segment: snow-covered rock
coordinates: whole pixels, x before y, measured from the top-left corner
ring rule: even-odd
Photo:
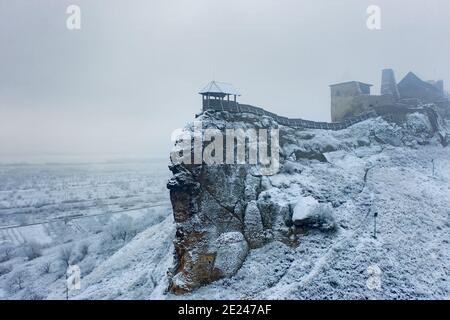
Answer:
[[[215,244],[217,247],[217,254],[214,262],[214,266],[218,274],[222,277],[226,277],[234,275],[241,266],[245,259],[247,255],[248,251],[248,245],[242,233],[238,232],[228,232],[223,234],[217,239]]]
[[[406,128],[415,134],[420,134],[418,135],[424,134],[427,136],[429,136],[433,134],[433,129],[428,117],[426,115],[419,113],[413,113],[407,115],[405,124]]]
[[[256,248],[262,245],[264,239],[263,235],[264,229],[261,218],[261,215],[255,200],[250,202],[249,202],[245,211],[244,220],[245,227],[244,228],[245,236],[248,241],[251,248]]]
[[[364,252],[358,261],[347,255],[342,267],[358,281],[357,295],[362,297],[366,286],[361,275],[371,263],[383,255],[358,247],[368,243],[373,226],[370,213],[377,210],[381,219],[387,219],[383,225],[390,245],[397,243],[395,235],[399,222],[406,231],[412,227],[404,220],[398,221],[404,207],[408,207],[421,217],[408,203],[420,200],[429,202],[428,198],[417,195],[416,190],[411,191],[414,196],[404,194],[400,201],[390,202],[404,186],[410,184],[416,173],[429,180],[422,172],[431,159],[431,155],[418,149],[426,145],[441,156],[449,151],[443,151],[434,127],[430,127],[425,114],[409,115],[406,124],[388,122],[381,118],[369,119],[339,131],[302,129],[283,126],[268,118],[249,114],[233,114],[226,112],[205,112],[197,118],[205,127],[242,129],[271,127],[280,129],[280,157],[281,171],[269,177],[258,176],[251,165],[172,165],[171,170],[175,174],[169,185],[177,229],[175,243],[175,255],[171,291],[199,297],[195,292],[209,292],[203,286],[225,290],[229,282],[223,277],[238,280],[241,270],[258,254],[267,254],[262,250],[276,241],[295,248],[295,259],[290,267],[283,266],[285,274],[273,288],[267,287],[251,294],[260,298],[273,297],[328,297],[324,292],[335,294],[345,286],[346,297],[352,297],[351,278],[345,284],[329,267],[344,249],[354,253]],[[324,291],[313,291],[308,285],[320,278]],[[402,290],[402,293],[385,293],[385,297],[402,297],[409,294]],[[339,229],[339,232],[300,232],[306,228],[327,231]],[[397,180],[384,179],[383,173],[397,176]],[[430,179],[428,187],[435,189],[438,183]],[[440,160],[443,169],[447,167],[447,161],[444,156]],[[224,241],[228,234],[244,236],[229,237],[234,241]],[[397,268],[397,276],[405,268],[412,272],[407,266]],[[442,220],[444,211],[434,212]],[[239,293],[231,293],[227,296],[240,298]],[[442,258],[439,263],[441,272],[444,267]],[[377,244],[382,247],[380,235]],[[444,192],[448,200],[449,189]],[[305,290],[309,292],[309,296],[302,294]],[[225,244],[218,245],[218,238]],[[242,288],[241,295],[248,291]],[[329,278],[324,279],[323,271]]]
[[[336,223],[332,212],[332,208],[330,204],[318,203],[318,201],[309,195],[308,197],[301,197],[294,209],[293,218],[292,218],[294,225],[300,228],[304,228],[317,229],[324,231],[334,230],[336,227]]]
[[[301,197],[295,206],[292,219],[295,223],[295,221],[301,221],[306,219],[310,217],[311,213],[316,206],[318,205],[318,201],[311,196],[306,196],[308,197]]]

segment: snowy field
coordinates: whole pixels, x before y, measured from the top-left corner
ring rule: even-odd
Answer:
[[[164,220],[171,212],[166,184],[169,174],[167,160],[153,161],[117,161],[109,162],[68,164],[61,163],[0,165],[0,288],[0,298],[12,298],[37,299],[51,297],[58,299],[65,298],[64,283],[65,283],[63,251],[70,251],[69,263],[79,265],[83,276],[87,274],[103,261],[118,250],[136,235],[147,228]]]

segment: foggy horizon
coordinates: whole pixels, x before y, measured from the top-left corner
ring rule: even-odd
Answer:
[[[354,80],[373,84],[372,94],[379,94],[382,68],[393,68],[398,83],[410,70],[424,80],[444,79],[445,90],[449,90],[450,66],[447,54],[450,50],[450,39],[444,37],[449,27],[450,2],[442,0],[425,1],[417,0],[399,4],[384,0],[377,1],[345,0],[338,5],[327,1],[250,1],[200,0],[189,3],[181,1],[75,1],[0,1],[0,158],[34,159],[47,156],[91,156],[168,158],[171,147],[170,134],[193,119],[201,109],[200,89],[213,79],[231,83],[241,92],[240,102],[259,106],[283,116],[330,122],[330,84]],[[66,9],[71,3],[81,7],[81,30],[71,31],[66,28]],[[368,6],[373,4],[381,8],[381,30],[369,30],[366,25]]]

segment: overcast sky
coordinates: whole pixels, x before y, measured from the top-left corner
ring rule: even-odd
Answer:
[[[212,79],[233,83],[242,93],[241,101],[263,107],[280,115],[330,121],[329,84],[347,80],[358,80],[375,84],[373,92],[378,93],[382,68],[393,67],[398,81],[411,69],[425,80],[441,78],[450,82],[450,0],[373,1],[357,0],[326,1],[322,0],[89,0],[0,0],[0,156],[29,157],[39,155],[77,154],[136,155],[167,158],[170,147],[170,133],[192,119],[201,107],[201,99],[197,92]],[[81,7],[81,31],[69,31],[66,27],[66,9],[71,3]],[[371,31],[366,27],[366,8],[373,3],[382,9],[381,30]]]

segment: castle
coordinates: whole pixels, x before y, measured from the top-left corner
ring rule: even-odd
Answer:
[[[287,118],[268,111],[260,107],[238,103],[237,98],[241,94],[231,84],[222,82],[212,81],[198,93],[202,95],[202,108],[204,112],[217,112],[224,111],[237,114],[246,113],[253,114],[257,116],[263,116],[270,117],[282,125],[301,128],[321,129],[330,130],[340,130],[348,127],[358,122],[368,119],[369,117],[376,116],[376,114],[370,112],[346,119],[341,122],[336,122],[332,123],[311,121],[298,118]]]
[[[382,69],[381,91],[379,95],[372,95],[370,92],[371,84],[353,81],[330,85],[331,93],[331,118],[333,122],[338,122],[370,111],[376,109],[390,109],[391,111],[400,110],[404,107],[409,108],[431,103],[438,107],[447,110],[450,106],[447,94],[444,90],[444,85],[443,80],[433,81],[423,81],[411,71],[397,84],[393,69]]]
[[[352,81],[330,85],[331,93],[331,116],[332,122],[319,122],[295,118],[287,118],[268,111],[260,107],[239,103],[236,98],[241,95],[231,84],[222,82],[212,81],[199,92],[202,96],[202,105],[203,111],[225,111],[233,113],[249,113],[261,116],[267,116],[272,118],[280,124],[293,127],[318,129],[337,130],[343,129],[371,117],[382,116],[388,117],[394,121],[402,121],[406,114],[416,112],[430,112],[425,110],[423,106],[431,104],[437,109],[432,112],[438,112],[441,116],[450,117],[450,102],[448,94],[444,90],[444,84],[442,80],[434,81],[423,81],[411,71],[397,84],[393,69],[386,69],[382,71],[381,90],[380,95],[372,95],[370,90],[373,85],[357,81]]]

